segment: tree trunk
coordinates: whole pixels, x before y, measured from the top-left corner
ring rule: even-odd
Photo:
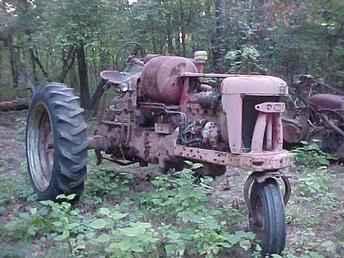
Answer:
[[[34,80],[34,84],[36,84],[38,82],[38,78],[36,68],[36,64],[33,50],[34,49],[30,48],[30,57],[32,69],[33,78]]]
[[[186,55],[186,39],[185,22],[185,18],[183,6],[183,1],[181,0],[179,0],[179,4],[180,20],[180,31],[181,41],[182,49],[182,53],[185,58]]]
[[[3,66],[2,67],[3,59],[2,57],[3,53],[3,48],[0,48],[0,81],[2,81],[2,68]]]
[[[43,65],[40,60],[37,51],[32,47],[30,48],[30,52],[32,63],[32,68],[34,73],[35,81],[39,81],[38,80],[36,69],[36,64],[39,67],[46,80],[49,80],[49,76],[47,72],[43,66]]]
[[[183,55],[185,58],[186,54],[186,36],[185,32],[184,27],[182,27],[181,36]]]
[[[75,89],[79,89],[80,91],[79,87],[80,83],[79,82],[79,78],[77,68],[77,64],[71,66],[70,72],[67,75],[65,81],[67,81],[67,84],[71,86],[71,87]]]
[[[179,29],[176,33],[175,38],[177,54],[178,55],[180,56],[181,54],[181,49],[180,38]]]
[[[152,21],[151,33],[152,41],[153,53],[158,53],[157,50],[157,44],[155,34],[154,24],[153,26],[154,23]]]
[[[13,37],[11,36],[9,36],[8,41],[9,53],[10,57],[9,55],[11,69],[13,86],[14,88],[18,87],[18,74],[17,59],[17,55],[16,50],[13,43]]]
[[[106,82],[106,81],[102,79],[98,84],[98,85],[91,99],[89,107],[89,110],[92,110],[94,114],[96,114],[98,109],[98,106],[99,102],[105,91],[104,86]]]
[[[168,19],[167,36],[168,53],[169,55],[174,54],[173,43],[173,37],[172,33],[173,35],[172,26],[171,16],[172,15],[168,14],[167,19]]]
[[[215,68],[215,71],[219,73],[223,73],[224,71],[224,66],[225,44],[224,35],[225,25],[224,27],[225,19],[225,1],[223,0],[215,0],[215,8],[216,26],[215,31],[214,48],[213,52]]]
[[[90,102],[90,95],[88,79],[88,70],[87,66],[86,57],[84,46],[82,43],[78,48],[77,51],[78,69],[80,85],[80,97],[81,107],[88,109]]]
[[[100,71],[105,70],[109,68],[111,64],[110,56],[111,56],[106,49],[106,47],[103,41],[101,39],[100,44],[99,55],[100,61]]]
[[[58,81],[63,82],[65,81],[67,75],[71,69],[74,63],[75,59],[76,52],[74,48],[72,47],[71,47],[67,50],[64,49],[62,55],[62,65],[63,63],[62,71],[58,77]]]
[[[343,21],[335,35],[328,34],[327,39],[328,43],[327,58],[327,63],[325,73],[326,71],[325,79],[329,82],[333,82],[334,80],[335,74],[337,69],[336,64],[334,60],[334,50],[338,43],[341,38],[341,34],[342,36],[344,32],[344,21]]]

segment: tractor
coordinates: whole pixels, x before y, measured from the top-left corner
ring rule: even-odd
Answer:
[[[287,102],[288,104],[287,112],[285,112],[282,119],[283,123],[284,136],[284,140],[286,147],[294,147],[303,142],[314,142],[319,145],[322,151],[332,154],[342,160],[344,157],[344,92],[337,88],[324,83],[315,79],[310,75],[300,75],[298,79],[292,84],[291,93]]]
[[[286,82],[276,77],[260,75],[246,75],[203,73],[208,55],[203,51],[198,51],[193,58],[157,55],[131,56],[124,71],[107,70],[100,73],[102,81],[96,90],[99,102],[106,93],[113,93],[113,99],[102,109],[98,103],[97,126],[93,133],[88,133],[83,110],[79,105],[79,98],[74,94],[72,89],[60,83],[50,83],[34,91],[27,121],[26,142],[28,169],[34,189],[40,200],[54,200],[59,194],[75,194],[79,197],[84,190],[87,168],[87,154],[89,150],[95,151],[98,165],[105,159],[123,167],[135,163],[141,166],[156,164],[165,172],[171,169],[182,170],[186,160],[202,164],[202,174],[213,176],[220,175],[236,167],[249,172],[246,182],[243,187],[243,195],[248,208],[249,226],[261,243],[263,255],[278,254],[283,251],[286,241],[285,207],[291,192],[290,184],[284,172],[293,162],[293,156],[283,148],[282,114],[285,110],[285,104],[281,99],[289,93]]]

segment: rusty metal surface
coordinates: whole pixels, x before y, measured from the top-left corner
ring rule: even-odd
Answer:
[[[35,108],[30,124],[27,134],[27,145],[29,149],[28,153],[29,164],[35,186],[40,190],[43,191],[47,189],[52,176],[52,171],[54,163],[54,140],[50,116],[46,105],[40,102]]]
[[[337,95],[331,94],[316,94],[318,95],[313,95],[313,96],[309,98],[309,103],[314,106],[317,110],[326,108],[327,109],[344,109],[344,96]]]
[[[103,160],[108,160],[123,166],[135,163],[145,166],[149,164],[157,164],[164,171],[171,169],[178,171],[184,168],[186,160],[201,163],[203,167],[193,172],[203,175],[217,176],[226,172],[226,166],[241,168],[255,172],[245,185],[245,199],[248,200],[249,190],[253,183],[276,178],[282,179],[285,191],[284,203],[290,198],[290,182],[282,175],[283,169],[292,165],[293,157],[289,152],[283,149],[283,132],[281,114],[285,108],[281,98],[287,94],[288,90],[286,83],[282,80],[272,76],[213,74],[203,74],[204,64],[203,60],[194,60],[180,57],[162,56],[154,56],[143,61],[144,65],[143,72],[123,77],[121,73],[109,71],[103,72],[102,77],[113,84],[127,84],[126,90],[117,91],[115,87],[106,87],[108,91],[113,90],[112,100],[103,113],[94,134],[89,140],[89,148],[95,150],[98,164]]]
[[[283,95],[288,95],[288,88],[286,82],[279,78],[271,76],[255,75],[251,75],[249,76],[237,76],[229,77],[223,80],[222,84],[221,89],[222,94],[226,95],[237,94],[241,94],[262,96],[266,95],[270,96],[272,95],[276,96]]]
[[[197,68],[191,59],[180,57],[160,56],[152,59],[146,64],[145,64],[141,79],[140,90],[140,96],[145,99],[149,99],[153,101],[158,101],[166,104],[170,104],[175,105],[179,104],[181,94],[181,90],[182,90],[178,84],[177,79],[185,72],[197,72]]]
[[[174,129],[175,129],[172,124],[168,123],[155,123],[154,126],[155,132],[159,134],[169,134],[173,133]]]
[[[215,164],[237,167],[249,170],[260,171],[272,170],[276,170],[284,168],[289,167],[293,160],[293,155],[286,151],[274,152],[250,153],[245,154],[237,155],[230,153],[204,149],[187,147],[180,145],[176,145],[174,148],[175,155],[186,158],[200,161],[204,161]]]
[[[307,136],[309,129],[310,125],[308,124],[306,120],[301,120],[293,119],[283,118],[283,139],[286,143],[291,144],[295,144],[299,143],[307,138]]]
[[[233,74],[229,74],[211,73],[210,73],[192,72],[185,72],[181,74],[180,77],[191,78],[222,78],[222,79],[230,77],[252,77],[261,76],[259,75],[251,75]]]
[[[143,74],[130,75],[127,79],[117,72],[104,72],[103,77],[116,82],[129,81],[132,89],[113,98],[96,130],[95,135],[90,141],[90,147],[104,153],[104,158],[115,162],[126,159],[144,164],[151,163],[158,164],[163,167],[168,163],[173,163],[176,158],[184,158],[199,161],[205,164],[228,165],[259,171],[284,168],[290,165],[290,156],[282,150],[282,137],[281,114],[284,110],[284,104],[280,102],[279,96],[287,93],[287,88],[284,81],[276,77],[251,75],[199,74],[193,60],[181,57],[161,56],[155,56],[144,64]],[[208,84],[204,77],[216,78],[216,86]],[[245,95],[251,95],[254,101],[245,99]],[[244,116],[244,112],[254,115]],[[252,128],[241,134],[248,127]]]
[[[285,104],[280,102],[277,103],[273,102],[263,102],[265,103],[257,104],[255,107],[256,110],[265,113],[281,113],[285,111]]]
[[[53,133],[51,127],[51,122],[49,117],[48,112],[44,112],[44,113],[41,118],[39,131],[40,131],[38,147],[39,149],[40,162],[42,167],[43,177],[49,182],[50,179],[52,175],[52,173],[54,162],[54,146]]]
[[[326,85],[321,82],[316,80],[311,76],[302,76],[293,86],[291,92],[293,93],[290,97],[288,108],[283,118],[284,141],[288,144],[297,144],[303,141],[311,142],[315,139],[323,151],[335,154],[339,157],[344,157],[341,147],[344,142],[344,96],[328,93],[321,93],[331,91],[336,93],[333,87]]]

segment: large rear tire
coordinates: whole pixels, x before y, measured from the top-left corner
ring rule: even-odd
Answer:
[[[262,183],[256,182],[252,185],[250,199],[251,211],[249,217],[251,230],[256,234],[256,237],[260,242],[262,246],[262,254],[264,255],[280,254],[285,247],[286,239],[286,229],[285,218],[284,201],[278,183],[273,179],[268,179]]]
[[[34,190],[37,193],[40,200],[55,200],[58,195],[63,194],[75,194],[78,196],[83,192],[87,169],[87,127],[83,117],[84,110],[79,107],[79,98],[73,94],[73,90],[60,83],[52,83],[35,91],[27,119],[26,138],[26,150],[28,166],[28,170]]]

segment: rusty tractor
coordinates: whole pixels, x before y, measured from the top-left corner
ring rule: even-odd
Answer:
[[[72,89],[58,83],[51,83],[35,91],[28,117],[26,142],[28,166],[34,189],[41,199],[55,199],[60,193],[80,195],[84,188],[88,150],[94,150],[99,164],[105,159],[123,166],[136,163],[142,166],[157,164],[164,170],[174,169],[181,170],[185,160],[203,164],[203,174],[216,176],[224,173],[227,167],[237,167],[251,172],[244,186],[244,197],[248,207],[250,228],[261,242],[264,254],[278,254],[284,249],[286,238],[285,207],[291,192],[289,181],[281,170],[290,166],[292,157],[283,147],[283,132],[281,115],[286,106],[280,99],[288,94],[287,84],[279,78],[259,75],[208,74],[203,72],[206,59],[206,52],[195,52],[195,59],[173,56],[148,55],[142,58],[131,57],[124,72],[110,70],[101,72],[102,82],[96,92],[101,96],[114,91],[114,97],[104,109],[99,108],[98,125],[93,135],[87,137],[87,128],[79,102]]]
[[[318,143],[323,151],[334,154],[340,159],[344,159],[344,96],[336,94],[323,93],[330,91],[344,95],[340,90],[316,80],[311,75],[301,75],[297,81],[293,84],[292,91],[288,104],[287,112],[285,112],[283,119],[284,140],[287,145],[294,146],[303,141],[310,142],[314,141]]]

